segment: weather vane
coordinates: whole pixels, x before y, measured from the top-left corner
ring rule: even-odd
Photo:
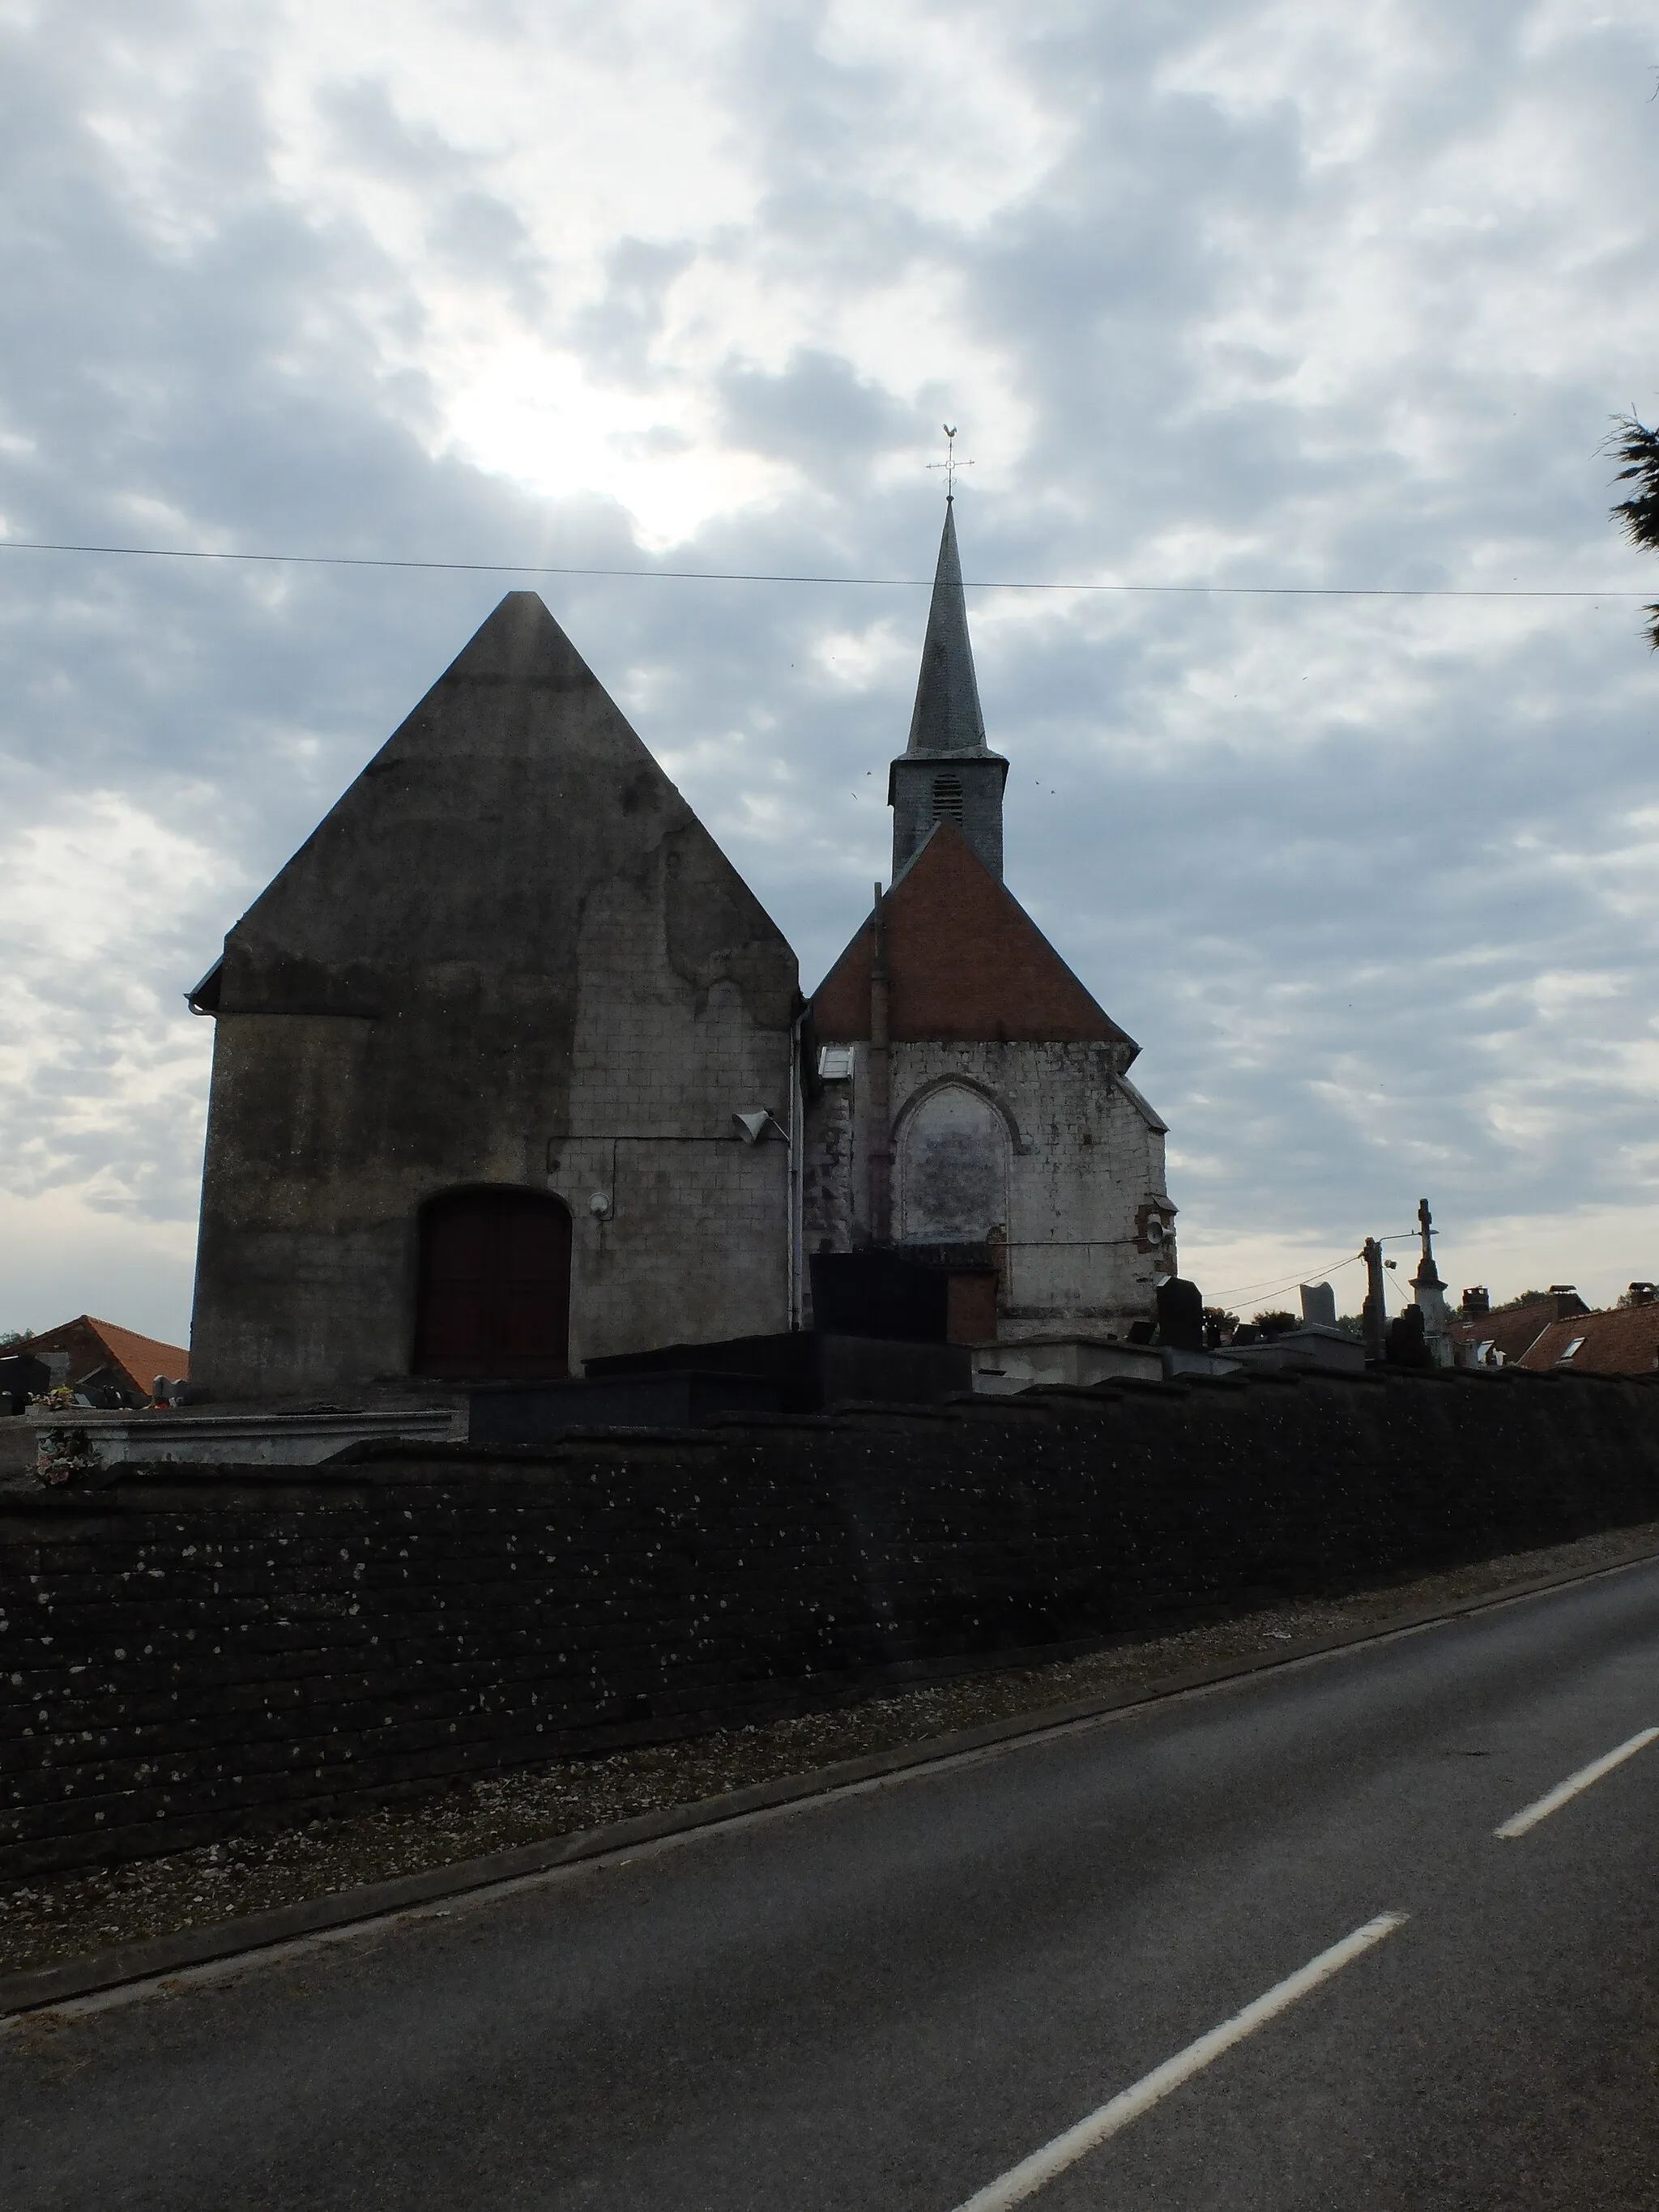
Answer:
[[[954,477],[957,467],[969,467],[975,465],[971,459],[958,463],[954,459],[954,441],[957,434],[957,429],[949,424],[941,424],[947,440],[947,458],[945,463],[935,463],[927,465],[931,470],[943,470],[946,476],[947,501],[952,500],[954,495]]]

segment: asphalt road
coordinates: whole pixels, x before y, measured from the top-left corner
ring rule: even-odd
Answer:
[[[1494,1829],[1659,1719],[1659,1568],[1644,1567],[751,1821],[150,1997],[0,2033],[0,2201],[9,2211],[371,2207],[956,2209],[1016,2201],[999,2180],[1270,1991],[1283,2007],[1195,2070],[1021,2198],[1045,2212],[1164,2212],[1659,2207],[1659,1742],[1638,1749],[1519,1836]],[[1385,1913],[1406,1916],[1300,1996],[1285,1979]]]

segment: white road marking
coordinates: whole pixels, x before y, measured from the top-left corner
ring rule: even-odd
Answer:
[[[1001,2212],[1022,2202],[1242,2040],[1382,1941],[1409,1917],[1406,1913],[1389,1911],[1369,1921],[1024,2160],[956,2208],[956,2212]]]
[[[1492,1832],[1499,1838],[1512,1838],[1522,1835],[1625,1760],[1659,1737],[1659,1726],[1645,1729],[1599,1759],[1575,1772],[1551,1791],[1510,1818]]]

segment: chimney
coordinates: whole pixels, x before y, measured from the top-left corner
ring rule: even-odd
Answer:
[[[1461,1313],[1467,1321],[1487,1316],[1490,1312],[1490,1294],[1487,1286],[1474,1286],[1463,1289],[1461,1294]]]

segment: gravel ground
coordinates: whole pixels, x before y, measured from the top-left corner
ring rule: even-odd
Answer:
[[[605,1824],[1074,1699],[1111,1693],[1382,1622],[1401,1613],[1455,1602],[1537,1577],[1594,1569],[1659,1550],[1659,1522],[1495,1559],[1340,1598],[1297,1601],[1171,1635],[1127,1640],[1079,1657],[976,1674],[828,1711],[720,1730],[689,1741],[539,1765],[363,1813],[128,1864],[78,1871],[0,1890],[0,1973],[52,1963],[123,1942],[173,1932]]]

